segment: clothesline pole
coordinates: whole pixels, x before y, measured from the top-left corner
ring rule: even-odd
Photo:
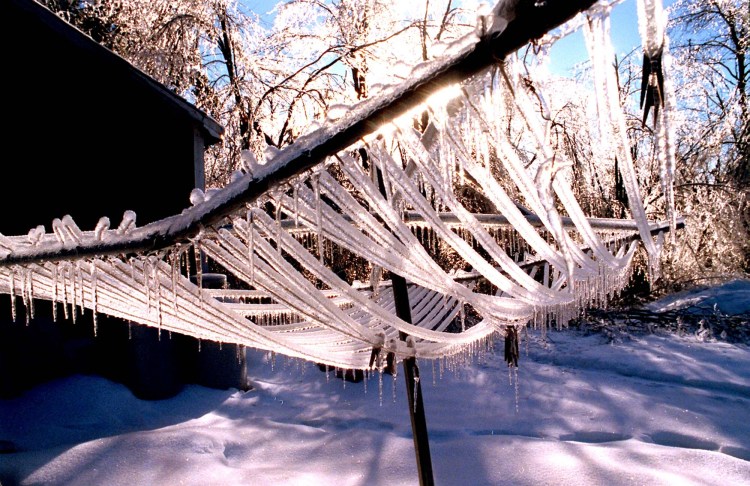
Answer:
[[[415,356],[403,359],[403,366],[410,417],[419,478],[421,486],[433,486],[434,482],[426,421],[422,395],[421,382]],[[405,322],[412,323],[407,284],[404,278],[395,274],[391,276],[396,315]],[[399,333],[402,340],[406,338],[405,333]]]
[[[408,357],[403,360],[403,367],[408,406],[420,486],[434,486],[434,481],[428,435],[418,368],[415,357]],[[396,316],[407,323],[412,324],[411,308],[407,284],[405,278],[392,272],[391,278]],[[379,191],[383,197],[388,198],[381,170],[376,167],[377,180]],[[361,149],[359,153],[364,164],[369,161],[369,156],[366,150]],[[399,338],[403,341],[407,339],[406,333],[399,331]]]

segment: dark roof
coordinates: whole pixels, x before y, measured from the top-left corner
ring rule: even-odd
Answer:
[[[190,120],[194,127],[200,130],[207,145],[211,145],[221,140],[224,130],[220,124],[208,115],[112,51],[101,45],[84,33],[62,19],[46,7],[33,0],[1,0],[0,5],[0,17],[13,23],[23,21],[45,31],[45,35],[52,37],[69,49],[72,55],[82,55],[96,63],[97,68],[108,71],[113,75],[150,91],[163,101],[164,105]],[[1,26],[13,29],[17,28],[17,26]],[[17,39],[19,43],[24,39]]]

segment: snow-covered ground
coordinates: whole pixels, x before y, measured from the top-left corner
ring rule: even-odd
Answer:
[[[508,371],[501,352],[485,354],[471,365],[454,368],[420,363],[435,482],[441,485],[600,485],[609,484],[750,485],[750,347],[744,342],[729,342],[716,335],[665,332],[656,328],[653,333],[611,334],[574,329],[524,334],[517,379]],[[365,383],[347,383],[321,372],[315,365],[277,357],[272,367],[266,354],[250,352],[249,360],[254,389],[246,392],[189,386],[175,398],[159,401],[138,401],[126,387],[95,376],[74,376],[39,386],[17,399],[0,401],[0,450],[13,451],[0,454],[0,483],[5,486],[16,484],[127,485],[412,485],[418,483],[403,375],[382,377],[382,394],[377,374]],[[750,309],[750,281],[739,281],[728,285],[674,296],[650,306],[653,313],[689,305],[745,313]]]

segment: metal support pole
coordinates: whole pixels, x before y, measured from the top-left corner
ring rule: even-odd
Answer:
[[[414,357],[410,357],[403,360],[403,366],[415,452],[420,486],[433,486],[434,482],[426,421],[424,410],[419,371]],[[392,275],[393,291],[396,312],[397,316],[406,322],[411,323],[411,312],[407,285],[405,279],[398,275]],[[405,335],[400,333],[401,339],[405,339]]]
[[[426,421],[424,410],[419,372],[415,357],[410,357],[403,360],[404,375],[416,460],[420,486],[433,486],[434,482]],[[391,274],[392,288],[396,313],[397,317],[408,323],[412,323],[411,309],[408,292],[408,288],[405,278],[396,274]],[[378,186],[382,195],[386,198],[386,192],[381,170],[376,168]],[[359,153],[364,164],[369,161],[369,156],[366,150],[360,149]],[[402,340],[406,340],[407,335],[401,331],[398,336]]]

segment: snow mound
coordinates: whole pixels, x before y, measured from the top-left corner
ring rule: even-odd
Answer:
[[[716,311],[726,315],[750,314],[750,279],[736,279],[721,285],[710,287],[701,287],[669,295],[645,306],[648,310],[659,313],[663,312],[687,309],[696,313],[704,313],[708,311]]]

